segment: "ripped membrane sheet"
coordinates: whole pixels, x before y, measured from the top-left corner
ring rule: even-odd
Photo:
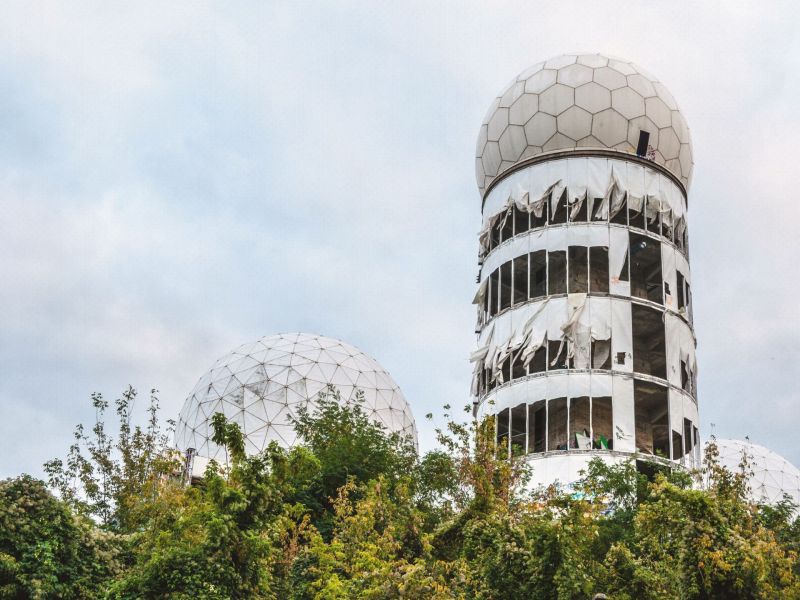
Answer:
[[[478,348],[470,357],[473,364],[472,394],[476,396],[481,395],[480,378],[486,371],[488,380],[496,386],[505,383],[504,364],[519,355],[526,369],[534,353],[548,342],[558,341],[557,355],[548,357],[549,369],[563,356],[570,360],[571,368],[577,370],[597,369],[608,363],[609,353],[612,359],[610,371],[632,374],[636,363],[633,335],[632,303],[624,299],[588,296],[583,293],[530,302],[500,314],[479,334]],[[692,382],[697,371],[694,336],[687,322],[666,310],[663,314],[665,329],[666,379],[672,387],[685,388],[683,374]],[[593,342],[610,341],[610,344],[595,344],[594,357],[591,351]]]
[[[541,217],[548,202],[551,213],[555,214],[558,203],[566,191],[569,216],[573,217],[586,205],[590,221],[607,221],[621,210],[626,200],[630,209],[636,212],[644,211],[645,218],[651,220],[660,214],[664,223],[681,233],[685,229],[686,215],[686,199],[680,187],[666,175],[644,165],[621,159],[594,157],[575,157],[548,161],[523,168],[508,175],[491,190],[484,201],[482,227],[479,237],[482,253],[488,251],[490,232],[500,219],[508,219],[512,208]]]

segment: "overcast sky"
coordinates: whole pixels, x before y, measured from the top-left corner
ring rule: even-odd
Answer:
[[[601,52],[627,57],[666,82],[693,130],[695,173],[689,203],[702,433],[756,440],[800,464],[800,320],[797,296],[800,291],[800,180],[796,143],[800,136],[800,40],[796,32],[800,4],[760,2],[526,2],[179,3],[3,2],[0,12],[0,478],[24,471],[40,475],[43,461],[66,452],[76,422],[91,422],[90,392],[116,397],[129,383],[143,391],[159,388],[165,417],[176,416],[188,391],[217,358],[242,343],[276,332],[307,331],[345,339],[376,358],[398,380],[417,417],[423,450],[432,446],[424,415],[447,401],[459,407],[469,401],[469,354],[475,345],[473,308],[480,206],[473,173],[475,140],[486,107],[511,78],[532,63],[566,52]]]

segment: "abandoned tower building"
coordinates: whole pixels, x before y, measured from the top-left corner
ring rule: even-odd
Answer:
[[[595,54],[559,56],[525,70],[494,100],[481,127],[477,144],[476,177],[482,200],[478,289],[476,293],[478,348],[471,357],[474,366],[472,391],[477,414],[496,414],[497,439],[504,452],[526,454],[533,463],[534,483],[573,482],[595,455],[616,463],[636,453],[645,469],[651,462],[694,466],[700,455],[687,212],[692,170],[692,151],[688,126],[667,88],[647,72],[623,60]]]

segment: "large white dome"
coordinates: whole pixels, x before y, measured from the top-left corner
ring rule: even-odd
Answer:
[[[598,54],[563,55],[535,65],[521,73],[492,103],[481,126],[476,148],[476,180],[482,196],[494,180],[520,161],[548,152],[579,148],[600,148],[635,154],[640,130],[650,132],[651,159],[666,168],[678,178],[688,190],[691,180],[693,164],[689,129],[673,97],[664,85],[632,63]]]
[[[752,500],[761,503],[774,504],[781,500],[784,493],[789,494],[795,503],[800,504],[800,471],[783,457],[763,446],[747,441],[727,439],[718,439],[714,441],[718,447],[720,464],[733,472],[737,472],[744,452],[747,457],[753,474],[749,481]]]
[[[336,387],[345,401],[353,400],[357,389],[364,393],[364,409],[372,420],[385,426],[389,431],[409,435],[417,442],[415,422],[410,408],[399,388],[390,375],[373,359],[354,347],[341,341],[313,334],[293,333],[264,337],[253,343],[244,345],[218,360],[208,372],[202,376],[186,400],[179,416],[175,437],[177,447],[184,451],[192,447],[200,457],[219,458],[220,448],[211,441],[210,418],[221,411],[229,421],[239,424],[245,436],[247,453],[253,454],[262,451],[273,439],[286,448],[294,444],[296,436],[289,419],[300,406],[313,406],[319,392],[330,384]]]

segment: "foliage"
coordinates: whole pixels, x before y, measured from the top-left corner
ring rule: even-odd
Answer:
[[[493,420],[453,419],[445,405],[446,425],[436,430],[439,447],[419,458],[412,444],[372,423],[359,402],[344,404],[335,389],[322,393],[316,410],[301,411],[294,425],[302,443],[287,451],[274,444],[258,455],[247,456],[241,431],[220,414],[213,416],[214,441],[226,449],[225,468],[212,461],[201,484],[187,486],[155,433],[124,431],[117,440],[109,441],[100,418],[91,438],[77,436],[86,458],[73,446],[65,467],[50,463],[51,482],[64,500],[49,495],[43,483],[24,477],[0,484],[0,598],[274,598],[298,600],[361,599],[579,599],[602,592],[613,598],[800,598],[800,520],[790,499],[771,507],[749,503],[747,457],[734,473],[720,466],[714,444],[708,445],[702,471],[665,470],[644,475],[633,460],[610,464],[595,459],[572,488],[530,489],[530,463],[497,447]]]
[[[9,599],[38,598],[99,598],[105,583],[120,571],[120,550],[113,537],[95,528],[92,523],[72,513],[69,507],[51,494],[43,483],[27,475],[0,482],[0,598]]]
[[[130,386],[114,403],[119,426],[116,437],[107,431],[104,417],[109,403],[97,392],[91,398],[96,414],[96,421],[89,434],[81,424],[74,431],[74,442],[70,448],[65,461],[55,458],[44,465],[49,484],[77,513],[97,519],[110,531],[124,533],[136,531],[146,517],[142,513],[153,498],[153,484],[159,478],[175,471],[178,464],[175,454],[169,447],[169,431],[163,431],[158,418],[159,405],[155,389],[150,392],[146,426],[132,425],[137,392]]]

